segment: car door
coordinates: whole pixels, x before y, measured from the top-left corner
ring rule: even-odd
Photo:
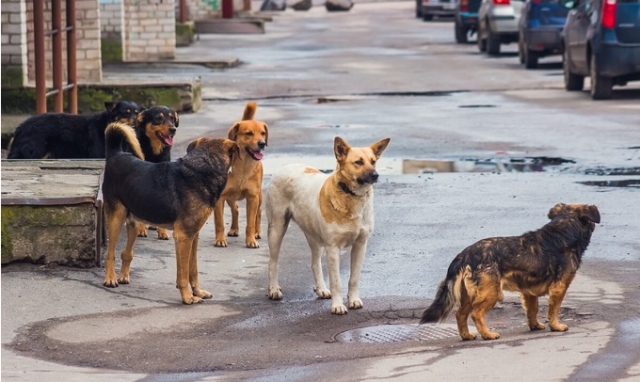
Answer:
[[[568,14],[565,32],[565,49],[568,49],[569,54],[571,61],[570,67],[576,72],[584,75],[588,73],[588,64],[587,49],[588,39],[587,35],[590,23],[590,19],[593,14],[594,3],[598,0],[578,0],[577,4]]]

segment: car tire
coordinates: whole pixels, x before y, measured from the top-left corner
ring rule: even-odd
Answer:
[[[482,28],[479,24],[478,26],[477,33],[477,45],[479,52],[483,53],[486,52],[486,39],[483,39],[482,36]]]
[[[455,34],[455,39],[458,44],[464,44],[468,43],[467,32],[467,31],[466,27],[465,27],[459,23],[457,19],[456,18],[454,26]]]
[[[422,17],[423,21],[432,21],[434,16],[430,14],[425,14],[424,12]]]
[[[592,54],[590,62],[590,71],[591,87],[590,92],[593,100],[600,100],[607,99],[611,98],[612,92],[613,82],[611,78],[605,77],[598,75],[598,69],[595,56],[596,55]]]
[[[570,59],[568,51],[567,52],[566,47],[563,54],[563,69],[565,89],[568,91],[582,91],[584,86],[584,76],[578,75],[571,72],[570,67]]]
[[[535,52],[525,47],[524,52],[525,68],[528,69],[534,69],[538,67],[538,54]]]
[[[500,41],[499,37],[495,36],[490,27],[487,28],[487,30],[486,49],[487,53],[492,56],[496,56],[500,54]]]
[[[422,0],[416,0],[416,4],[415,15],[416,18],[421,18],[423,17],[422,12]]]
[[[518,56],[520,64],[525,64],[524,48],[524,44],[522,35],[521,34],[518,43]]]

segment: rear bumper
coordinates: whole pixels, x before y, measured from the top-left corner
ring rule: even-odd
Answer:
[[[422,11],[423,15],[425,14],[429,15],[446,16],[451,16],[455,15],[456,6],[455,1],[451,3],[445,3],[423,4],[422,7]]]
[[[561,48],[561,27],[549,27],[543,28],[529,29],[526,33],[527,48],[532,51],[545,52],[559,52]]]
[[[462,13],[458,13],[458,15],[459,23],[467,27],[473,27],[477,26],[478,22],[478,13],[464,12],[460,12]]]
[[[629,79],[640,79],[640,45],[627,46],[621,45],[602,44],[597,52],[595,52],[600,75],[611,78],[618,77],[629,77]]]

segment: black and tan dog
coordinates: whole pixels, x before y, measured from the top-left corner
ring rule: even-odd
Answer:
[[[64,113],[46,113],[31,117],[18,126],[10,145],[8,159],[62,159],[105,158],[105,148],[104,132],[110,122],[120,122],[133,125],[139,112],[143,109],[135,103],[130,101],[120,101],[116,103],[105,101],[105,111],[90,115],[79,115]]]
[[[176,285],[185,304],[197,303],[213,295],[201,288],[198,279],[197,252],[199,231],[210,215],[226,184],[228,172],[233,158],[238,152],[237,143],[227,139],[199,138],[190,144],[184,157],[172,162],[153,163],[145,161],[133,128],[122,123],[113,123],[106,129],[106,161],[102,189],[108,241],[105,267],[106,271],[104,283],[108,288],[130,283],[130,266],[134,255],[133,248],[137,236],[136,221],[142,221],[155,226],[173,230],[176,251],[177,267]],[[127,243],[121,254],[122,264],[120,273],[116,278],[115,267],[115,249],[121,229],[125,221],[127,226]],[[132,149],[133,153],[125,152],[124,148]]]
[[[135,128],[138,140],[146,161],[154,163],[167,162],[171,161],[171,149],[176,131],[179,124],[179,115],[173,110],[165,106],[154,106],[139,113],[136,119]],[[144,223],[139,223],[137,228],[139,237],[148,237],[147,227]],[[168,240],[169,236],[167,229],[157,228],[157,239]]]
[[[552,220],[541,228],[519,236],[490,238],[479,241],[463,250],[452,262],[448,269],[447,276],[440,284],[434,302],[424,311],[420,323],[443,321],[456,305],[460,305],[456,315],[458,330],[463,340],[471,340],[477,338],[468,330],[467,319],[471,316],[481,337],[486,340],[499,338],[500,334],[490,331],[485,322],[485,316],[503,296],[502,290],[520,292],[529,328],[533,330],[542,330],[546,327],[537,318],[539,296],[549,295],[549,307],[548,312],[549,324],[551,331],[567,331],[568,327],[558,321],[558,313],[568,288],[575,276],[595,228],[595,223],[600,223],[600,215],[596,206],[581,204],[561,204],[554,205],[547,216]]]
[[[231,208],[232,220],[228,236],[239,236],[239,214],[238,201],[246,199],[247,222],[246,233],[246,246],[250,248],[259,248],[258,240],[261,236],[261,216],[263,169],[261,161],[264,149],[268,142],[268,127],[266,123],[254,119],[257,106],[253,101],[246,104],[242,120],[233,124],[228,133],[228,138],[236,142],[240,149],[240,155],[234,158],[227,185],[214,211],[215,229],[215,247],[227,247],[227,242],[225,237],[224,206],[225,200]]]

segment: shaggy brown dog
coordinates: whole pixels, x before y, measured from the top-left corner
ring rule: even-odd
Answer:
[[[200,303],[203,298],[211,298],[212,294],[201,288],[198,280],[197,251],[199,231],[210,215],[225,185],[232,158],[238,154],[238,145],[227,139],[199,138],[189,145],[185,156],[173,162],[152,163],[145,161],[132,127],[119,123],[113,123],[106,129],[106,161],[102,189],[108,241],[105,267],[106,271],[104,283],[108,288],[130,283],[130,265],[134,256],[133,247],[137,236],[136,221],[141,221],[160,227],[173,230],[176,251],[177,267],[176,285],[180,292],[184,304]],[[127,226],[127,243],[121,255],[122,267],[118,278],[115,272],[115,249],[121,229],[126,220]],[[131,148],[134,154],[123,151],[123,147]]]
[[[268,125],[261,121],[254,120],[257,105],[253,102],[248,102],[245,108],[242,120],[234,124],[229,130],[228,138],[236,142],[240,149],[240,155],[236,156],[233,161],[227,184],[215,208],[214,214],[215,224],[215,247],[227,247],[227,242],[225,237],[224,206],[225,200],[231,208],[232,220],[228,236],[234,237],[239,235],[239,210],[237,201],[246,199],[247,220],[246,235],[246,246],[250,248],[258,248],[260,244],[255,240],[261,238],[261,216],[263,168],[261,161],[264,149],[268,142]]]
[[[551,221],[541,228],[519,236],[490,238],[479,241],[463,250],[452,262],[448,269],[447,276],[440,284],[435,300],[423,313],[420,323],[443,321],[453,309],[456,304],[460,305],[456,317],[459,333],[463,340],[471,340],[477,338],[468,330],[467,319],[470,314],[482,339],[498,339],[500,335],[489,330],[485,323],[485,316],[503,296],[502,289],[520,292],[530,330],[542,330],[546,327],[537,320],[538,296],[549,295],[549,325],[552,331],[567,331],[568,327],[558,321],[558,313],[566,292],[578,269],[595,227],[595,223],[600,223],[600,215],[596,206],[581,204],[564,204],[560,203],[551,208],[548,215]]]

